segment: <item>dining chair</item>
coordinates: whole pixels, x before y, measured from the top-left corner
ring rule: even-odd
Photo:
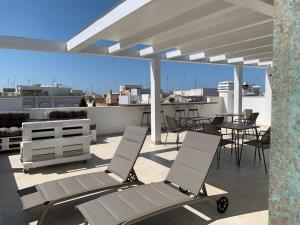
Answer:
[[[242,154],[244,145],[248,145],[254,147],[255,147],[254,162],[256,161],[256,156],[258,152],[259,159],[261,160],[261,152],[262,154],[264,163],[265,171],[267,174],[267,169],[264,151],[266,150],[264,149],[268,149],[270,148],[271,132],[271,127],[270,127],[265,131],[260,131],[258,135],[255,135],[255,139],[251,140],[245,141],[243,141],[241,151],[240,162],[241,160]],[[242,139],[244,140],[244,138]]]
[[[168,134],[171,133],[175,133],[177,134],[176,141],[177,149],[178,151],[179,145],[179,134],[185,130],[183,129],[182,129],[180,125],[175,118],[176,117],[173,117],[165,116],[167,128],[166,130],[165,147],[166,145],[168,137]]]
[[[217,167],[219,169],[221,154],[221,147],[222,149],[222,146],[225,151],[225,146],[230,144],[231,146],[231,152],[233,148],[234,145],[235,153],[236,155],[236,145],[235,138],[233,139],[224,139],[222,134],[214,124],[210,123],[204,123],[202,124],[203,128],[203,132],[205,133],[214,135],[221,136],[221,140],[219,144],[219,146],[217,152],[217,158],[218,162]]]

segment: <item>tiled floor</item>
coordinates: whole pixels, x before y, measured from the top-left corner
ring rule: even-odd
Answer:
[[[218,171],[215,160],[207,178],[208,190],[208,194],[211,196],[227,193],[230,200],[230,206],[228,210],[224,215],[217,214],[215,202],[211,200],[205,200],[202,202],[181,208],[159,215],[140,223],[142,225],[155,225],[159,224],[172,225],[200,225],[204,224],[221,225],[266,225],[268,218],[268,177],[264,171],[263,162],[258,160],[254,164],[253,160],[254,152],[251,148],[247,148],[244,152],[241,167],[239,168],[235,165],[234,158],[229,149],[222,152],[220,168]],[[6,153],[0,154],[0,225],[16,225],[35,224],[42,211],[42,208],[37,209],[26,212],[21,212],[21,204],[16,190],[47,181],[80,174],[90,172],[101,171],[105,169],[111,158],[120,140],[120,136],[100,138],[96,145],[91,146],[92,158],[87,164],[75,163],[64,165],[47,167],[33,170],[29,175],[22,172],[22,165],[20,161],[18,152]],[[137,161],[135,168],[140,180],[146,183],[164,180],[177,153],[174,143],[169,143],[165,146],[151,144],[149,135],[142,150],[142,153]],[[100,196],[100,194],[58,205],[49,211],[46,221],[47,225],[73,225],[83,224],[84,220],[78,211],[73,207],[78,204]],[[169,142],[175,141],[175,135],[169,135]],[[184,139],[184,132],[180,137]],[[266,155],[268,160],[268,150]]]

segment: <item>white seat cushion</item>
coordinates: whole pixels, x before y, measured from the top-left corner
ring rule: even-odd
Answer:
[[[182,193],[166,184],[161,182],[162,183],[155,183],[139,186],[115,193],[109,194],[92,201],[83,204],[78,206],[77,207],[84,216],[90,225],[117,225],[140,216],[154,212],[174,205],[192,200],[192,198]]]

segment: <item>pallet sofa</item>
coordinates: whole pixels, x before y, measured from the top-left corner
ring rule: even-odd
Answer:
[[[19,150],[20,150],[20,144],[22,140],[22,123],[28,121],[30,117],[29,113],[19,112],[0,112],[0,151]]]
[[[52,111],[45,114],[45,118],[49,120],[62,120],[83,119],[87,119],[87,111],[83,110],[71,110],[73,111],[67,110],[58,110],[56,111]],[[92,143],[96,143],[97,136],[96,129],[96,124],[92,124],[90,125],[91,139]]]
[[[33,122],[23,123],[22,130],[23,128],[23,133],[21,147],[21,160],[23,163],[23,170],[26,174],[30,168],[34,168],[57,164],[60,164],[77,161],[85,161],[91,158],[90,151],[90,144],[91,140],[90,131],[90,119],[76,119],[74,120],[48,121]]]

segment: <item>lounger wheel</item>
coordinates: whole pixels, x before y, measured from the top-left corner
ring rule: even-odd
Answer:
[[[179,191],[185,194],[188,193],[188,190],[181,187],[179,187]]]
[[[27,174],[29,173],[29,169],[23,169],[23,171],[26,175]]]
[[[224,196],[222,197],[218,200],[217,201],[217,211],[221,214],[225,213],[227,210],[229,205],[229,201],[227,197]]]

